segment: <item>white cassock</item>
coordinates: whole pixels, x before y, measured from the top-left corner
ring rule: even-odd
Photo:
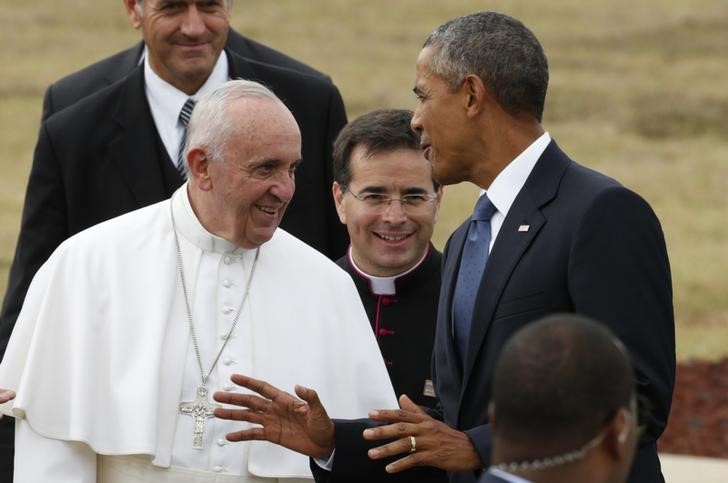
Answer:
[[[149,470],[156,475],[152,481],[167,481],[164,476],[178,470],[170,481],[269,481],[281,478],[311,478],[308,458],[267,442],[227,443],[224,434],[246,427],[246,423],[206,419],[203,450],[193,448],[193,418],[179,412],[180,402],[193,401],[201,376],[190,335],[178,268],[171,212],[173,210],[203,368],[207,373],[239,308],[256,250],[244,250],[206,231],[194,215],[184,186],[171,199],[94,226],[65,241],[39,270],[30,287],[0,369],[0,387],[16,390],[16,399],[0,407],[4,413],[16,417],[16,483],[124,481],[98,472]],[[234,332],[207,384],[211,396],[216,390],[235,390],[229,375],[238,372],[267,381],[291,393],[296,383],[316,389],[332,418],[364,418],[370,409],[398,406],[365,312],[350,277],[325,257],[279,228],[270,241],[262,245],[250,290]],[[219,479],[204,480],[207,473]]]

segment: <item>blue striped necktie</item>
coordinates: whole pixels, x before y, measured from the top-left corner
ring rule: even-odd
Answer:
[[[196,102],[193,98],[188,98],[180,111],[179,120],[184,129],[179,148],[177,157],[176,168],[183,180],[186,180],[187,176],[187,170],[184,158],[184,153],[187,136],[187,127]]]
[[[470,329],[472,324],[474,304],[481,282],[487,261],[491,235],[490,219],[497,210],[485,194],[479,198],[469,224],[467,238],[464,244],[453,300],[454,335],[461,362],[466,359]]]

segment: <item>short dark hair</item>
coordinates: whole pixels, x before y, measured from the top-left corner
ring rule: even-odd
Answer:
[[[348,187],[352,177],[351,168],[351,154],[354,148],[361,145],[365,150],[366,155],[370,156],[399,149],[405,149],[420,150],[420,135],[411,128],[412,111],[400,109],[380,109],[364,114],[347,124],[342,130],[335,141],[333,149],[333,173],[334,179],[344,190]],[[433,181],[433,186],[437,189],[438,185]]]
[[[495,370],[492,395],[495,408],[494,437],[527,451],[519,457],[526,459],[542,457],[545,450],[556,454],[578,448],[596,436],[621,407],[628,407],[635,393],[634,378],[629,356],[623,345],[604,325],[586,317],[573,314],[556,314],[527,325],[506,342],[499,357]]]
[[[498,12],[478,12],[451,20],[441,25],[428,36],[422,48],[431,46],[434,50],[429,67],[435,73],[445,78],[451,91],[457,89],[468,75],[473,74],[478,76],[504,110],[513,116],[529,115],[541,122],[549,78],[548,63],[543,48],[533,33],[517,19]]]

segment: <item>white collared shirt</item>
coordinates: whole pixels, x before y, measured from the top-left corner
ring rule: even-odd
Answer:
[[[512,474],[499,469],[495,467],[488,468],[489,473],[502,479],[508,481],[512,483],[531,483],[531,481],[524,479]]]
[[[490,253],[502,225],[515,199],[523,187],[533,168],[551,140],[549,133],[545,132],[503,169],[493,181],[487,190],[481,190],[480,195],[487,193],[489,199],[497,209],[491,219],[491,239],[488,249]]]
[[[176,88],[158,76],[150,66],[148,56],[144,55],[144,68],[145,92],[156,128],[172,163],[176,165],[179,147],[184,132],[184,128],[179,121],[179,114],[184,104],[189,97],[198,100],[207,93],[217,88],[229,79],[229,67],[227,57],[223,51],[219,57],[208,79],[194,95],[190,96]]]

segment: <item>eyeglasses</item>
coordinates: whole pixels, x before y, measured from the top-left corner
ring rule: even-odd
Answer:
[[[393,198],[381,193],[365,192],[357,194],[347,190],[352,196],[363,203],[367,210],[378,213],[383,212],[395,201],[399,202],[403,210],[409,213],[420,213],[428,210],[438,197],[436,193],[416,193],[403,195],[399,198]]]

